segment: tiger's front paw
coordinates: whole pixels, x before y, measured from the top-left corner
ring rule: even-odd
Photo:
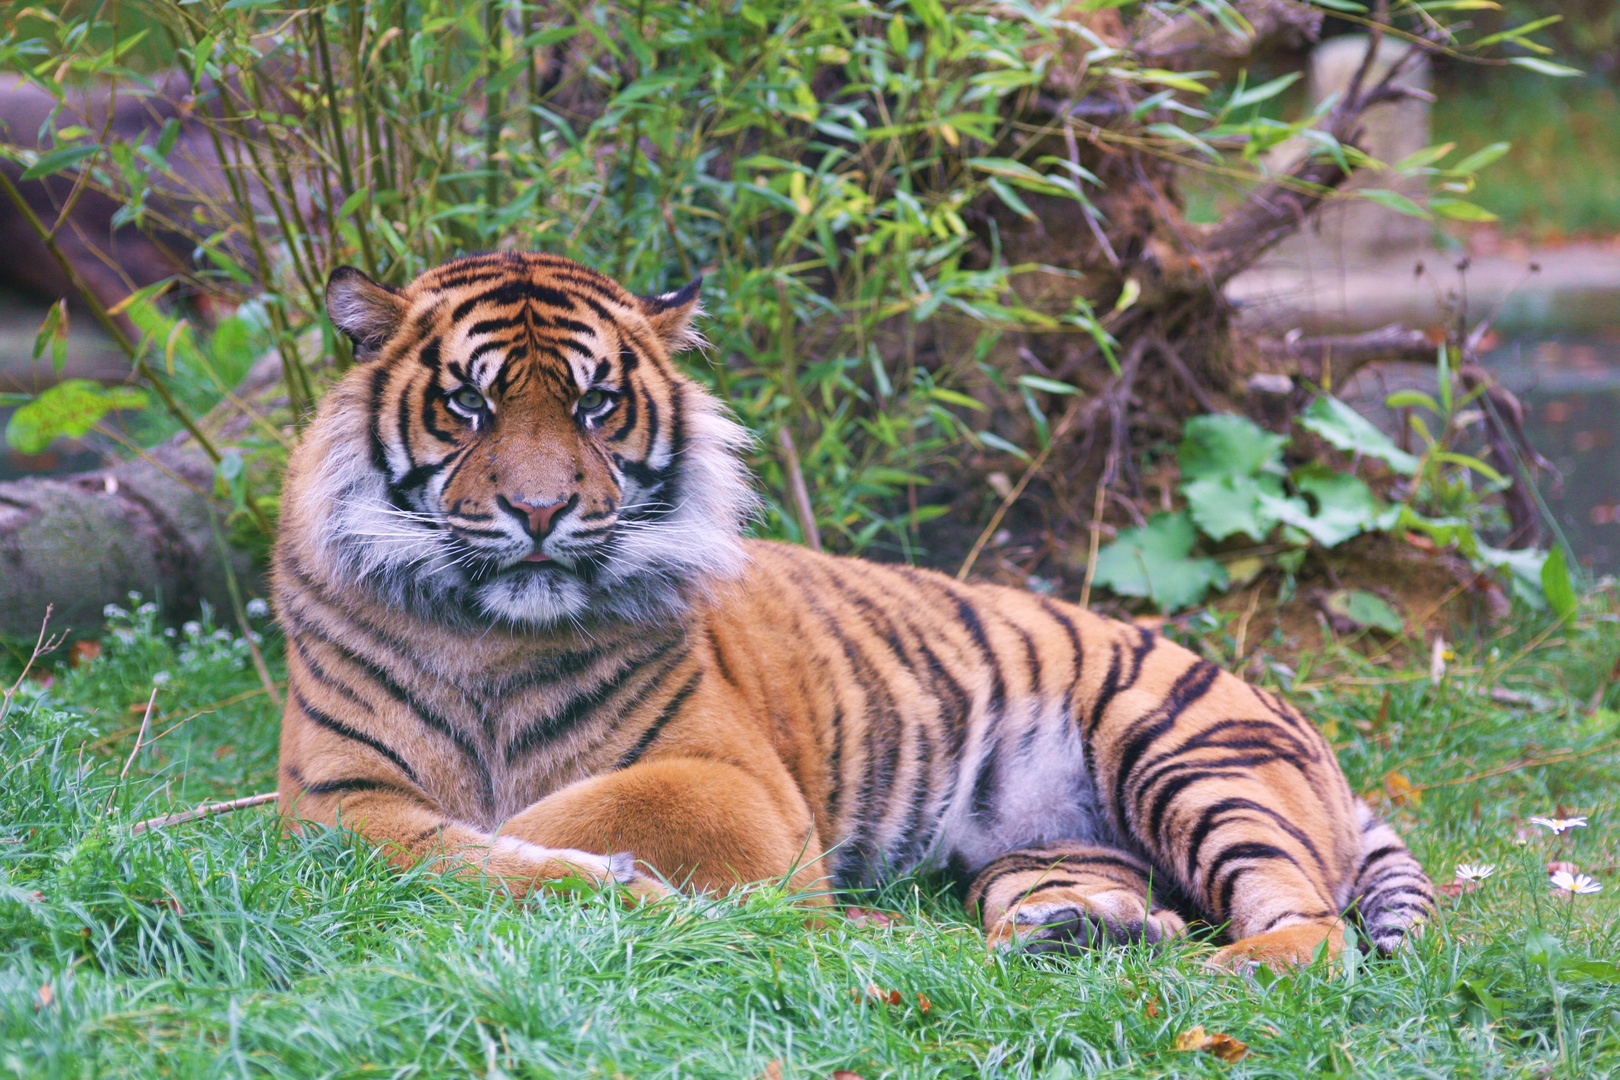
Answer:
[[[1017,948],[1030,953],[1058,953],[1071,955],[1108,945],[1145,941],[1156,944],[1185,932],[1186,924],[1179,915],[1161,908],[1150,913],[1139,894],[1121,889],[1091,894],[1072,889],[1043,890],[1038,901],[1023,901],[987,929],[987,944],[992,948]]]
[[[650,872],[650,868],[644,863],[638,864],[632,853],[620,852],[609,855],[607,861],[612,883],[622,888],[636,905],[650,903],[676,895],[675,891]]]
[[[1303,923],[1243,938],[1215,953],[1207,963],[1210,967],[1241,973],[1262,964],[1277,971],[1311,964],[1320,948],[1325,959],[1335,965],[1346,946],[1342,922],[1331,923],[1319,922]]]

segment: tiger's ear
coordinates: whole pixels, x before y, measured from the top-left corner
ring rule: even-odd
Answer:
[[[327,312],[334,326],[354,342],[358,360],[380,349],[397,330],[404,316],[405,304],[398,291],[374,281],[354,267],[345,265],[332,270],[324,290]]]
[[[672,355],[702,342],[702,336],[690,327],[692,320],[703,312],[698,294],[704,279],[700,276],[677,291],[651,296],[636,297],[644,317]]]

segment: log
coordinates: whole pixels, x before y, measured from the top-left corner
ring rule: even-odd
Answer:
[[[0,637],[33,637],[48,606],[54,604],[52,631],[94,632],[104,623],[107,604],[128,605],[130,591],[159,604],[165,621],[177,622],[194,615],[205,600],[217,610],[230,610],[232,575],[244,596],[262,593],[252,554],[227,544],[224,523],[229,506],[214,496],[214,467],[208,456],[183,432],[170,441],[113,467],[56,478],[30,478],[0,483]],[[266,416],[286,408],[279,354],[273,352],[257,360],[233,395],[210,412],[200,424],[212,437],[226,444],[239,440],[252,423],[247,408]]]
[[[93,632],[103,624],[106,604],[128,605],[131,591],[159,604],[167,620],[176,621],[194,614],[202,600],[226,611],[231,604],[217,514],[208,493],[213,486],[213,468],[201,452],[167,446],[115,467],[59,478],[29,478],[0,485],[0,635],[23,638],[36,630],[48,604],[54,604],[53,631]],[[252,560],[240,551],[227,548],[230,569],[243,583],[253,580]]]

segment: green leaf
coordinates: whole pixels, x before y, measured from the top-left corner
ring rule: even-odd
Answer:
[[[1326,608],[1362,628],[1378,629],[1392,635],[1401,634],[1405,626],[1400,616],[1385,600],[1373,593],[1360,589],[1339,589],[1329,594],[1325,601]]]
[[[982,402],[959,392],[939,387],[933,387],[928,390],[928,396],[942,402],[980,411],[985,411],[986,407]]]
[[[1359,456],[1371,456],[1383,460],[1395,471],[1404,475],[1415,475],[1419,462],[1414,456],[1399,449],[1386,435],[1344,402],[1329,395],[1321,395],[1312,401],[1301,418],[1301,424],[1337,448]]]
[[[1515,41],[1545,27],[1562,21],[1563,15],[1552,15],[1483,37],[1470,44],[1472,48],[1478,49],[1505,41]]]
[[[117,409],[144,409],[147,404],[146,392],[134,387],[103,387],[93,381],[82,379],[69,379],[44,391],[13,414],[6,427],[6,441],[15,449],[24,454],[41,454],[56,437],[82,437],[108,412]]]
[[[1357,191],[1356,195],[1365,200],[1409,216],[1427,219],[1433,215],[1406,196],[1394,191],[1386,189],[1369,188]]]
[[[1070,384],[1044,377],[1026,374],[1018,376],[1017,380],[1020,384],[1035,390],[1060,395],[1072,395],[1080,392],[1078,388]]]
[[[101,149],[99,144],[92,143],[56,149],[41,155],[36,162],[21,174],[20,179],[26,181],[50,175],[76,165]]]
[[[1562,549],[1556,543],[1551,549],[1542,565],[1539,576],[1543,593],[1554,612],[1561,619],[1569,619],[1578,608],[1578,600]]]
[[[1302,77],[1301,73],[1295,72],[1271,80],[1258,86],[1244,90],[1234,95],[1227,104],[1227,109],[1236,109],[1260,103],[1276,96]]]
[[[1145,526],[1123,530],[1116,540],[1098,552],[1094,570],[1094,581],[1119,595],[1148,598],[1162,611],[1169,612],[1197,603],[1211,587],[1224,587],[1227,579],[1224,569],[1215,560],[1191,556],[1196,537],[1194,525],[1185,512],[1157,513]]]
[[[1201,531],[1212,540],[1221,541],[1242,532],[1257,542],[1263,540],[1279,520],[1261,499],[1265,493],[1255,478],[1248,476],[1206,476],[1183,484],[1182,491],[1188,502],[1188,512]]]
[[[1265,430],[1246,418],[1231,414],[1216,414],[1192,418],[1183,425],[1183,439],[1178,450],[1178,460],[1183,480],[1227,476],[1254,476],[1264,471],[1280,471],[1283,447],[1287,441],[1285,437]]]
[[[1432,212],[1451,219],[1474,222],[1489,222],[1499,220],[1498,215],[1475,204],[1461,199],[1446,197],[1435,197],[1430,200],[1429,207]]]
[[[1548,76],[1557,77],[1574,77],[1584,74],[1581,70],[1534,57],[1521,57],[1511,57],[1508,62],[1514,65],[1526,68]]]
[[[1567,961],[1563,966],[1564,972],[1579,974],[1595,980],[1610,983],[1620,983],[1620,966],[1612,962],[1597,960]]]
[[[1497,142],[1488,145],[1451,166],[1448,171],[1460,173],[1475,172],[1497,161],[1511,149],[1512,144],[1508,142]]]
[[[60,299],[51,305],[34,341],[32,355],[36,360],[49,348],[53,369],[59,373],[64,369],[66,354],[68,323],[68,315],[65,299]]]
[[[1030,455],[1024,450],[1013,443],[992,432],[986,431],[977,434],[977,438],[985,445],[997,450],[1011,454],[1026,462],[1031,460]]]
[[[1355,476],[1319,465],[1309,465],[1298,470],[1291,476],[1296,489],[1316,507],[1307,524],[1297,521],[1290,522],[1310,533],[1322,546],[1331,547],[1363,532],[1393,526],[1396,516],[1387,514],[1390,508],[1375,496],[1365,482]]]
[[[1421,391],[1409,389],[1394,392],[1387,396],[1384,403],[1387,408],[1394,409],[1412,407],[1423,407],[1437,414],[1441,411],[1438,403],[1429,395]]]

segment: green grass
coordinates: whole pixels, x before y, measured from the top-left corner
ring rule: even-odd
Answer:
[[[20,692],[0,732],[0,1073],[21,1076],[265,1076],[760,1077],[775,1059],[788,1080],[852,1069],[864,1077],[1297,1076],[1593,1077],[1620,1073],[1620,970],[1603,962],[1620,955],[1616,739],[1620,689],[1609,685],[1592,717],[1586,707],[1617,657],[1612,593],[1561,631],[1527,618],[1455,658],[1438,689],[1419,673],[1371,665],[1342,652],[1271,668],[1334,736],[1357,789],[1376,788],[1391,771],[1430,789],[1392,815],[1437,878],[1461,861],[1499,864],[1480,891],[1447,902],[1438,926],[1405,956],[1253,982],[1203,971],[1197,942],[1157,953],[1133,948],[1044,963],[985,956],[981,937],[937,882],[907,880],[861,902],[902,913],[888,928],[828,915],[819,927],[770,887],[723,903],[688,900],[632,912],[601,895],[551,895],[518,905],[469,884],[421,873],[399,875],[339,834],[288,839],[257,809],[132,837],[129,822],[199,800],[272,787],[276,717],[248,658],[244,642],[202,627],[166,638],[145,612],[115,619],[101,658]],[[144,704],[159,670],[158,731],[226,699],[141,752],[118,781],[133,744],[131,704]],[[1172,1049],[1177,1034],[1196,1024],[1235,1036],[1254,1049],[1238,1064]],[[1568,857],[1607,882],[1602,894],[1567,901],[1548,894],[1544,862]],[[1568,842],[1521,835],[1524,819],[1564,804],[1592,821]],[[1492,703],[1481,687],[1507,687],[1554,702],[1528,711]],[[899,1006],[858,1001],[868,984],[901,993]],[[1528,757],[1555,763],[1479,776]]]

